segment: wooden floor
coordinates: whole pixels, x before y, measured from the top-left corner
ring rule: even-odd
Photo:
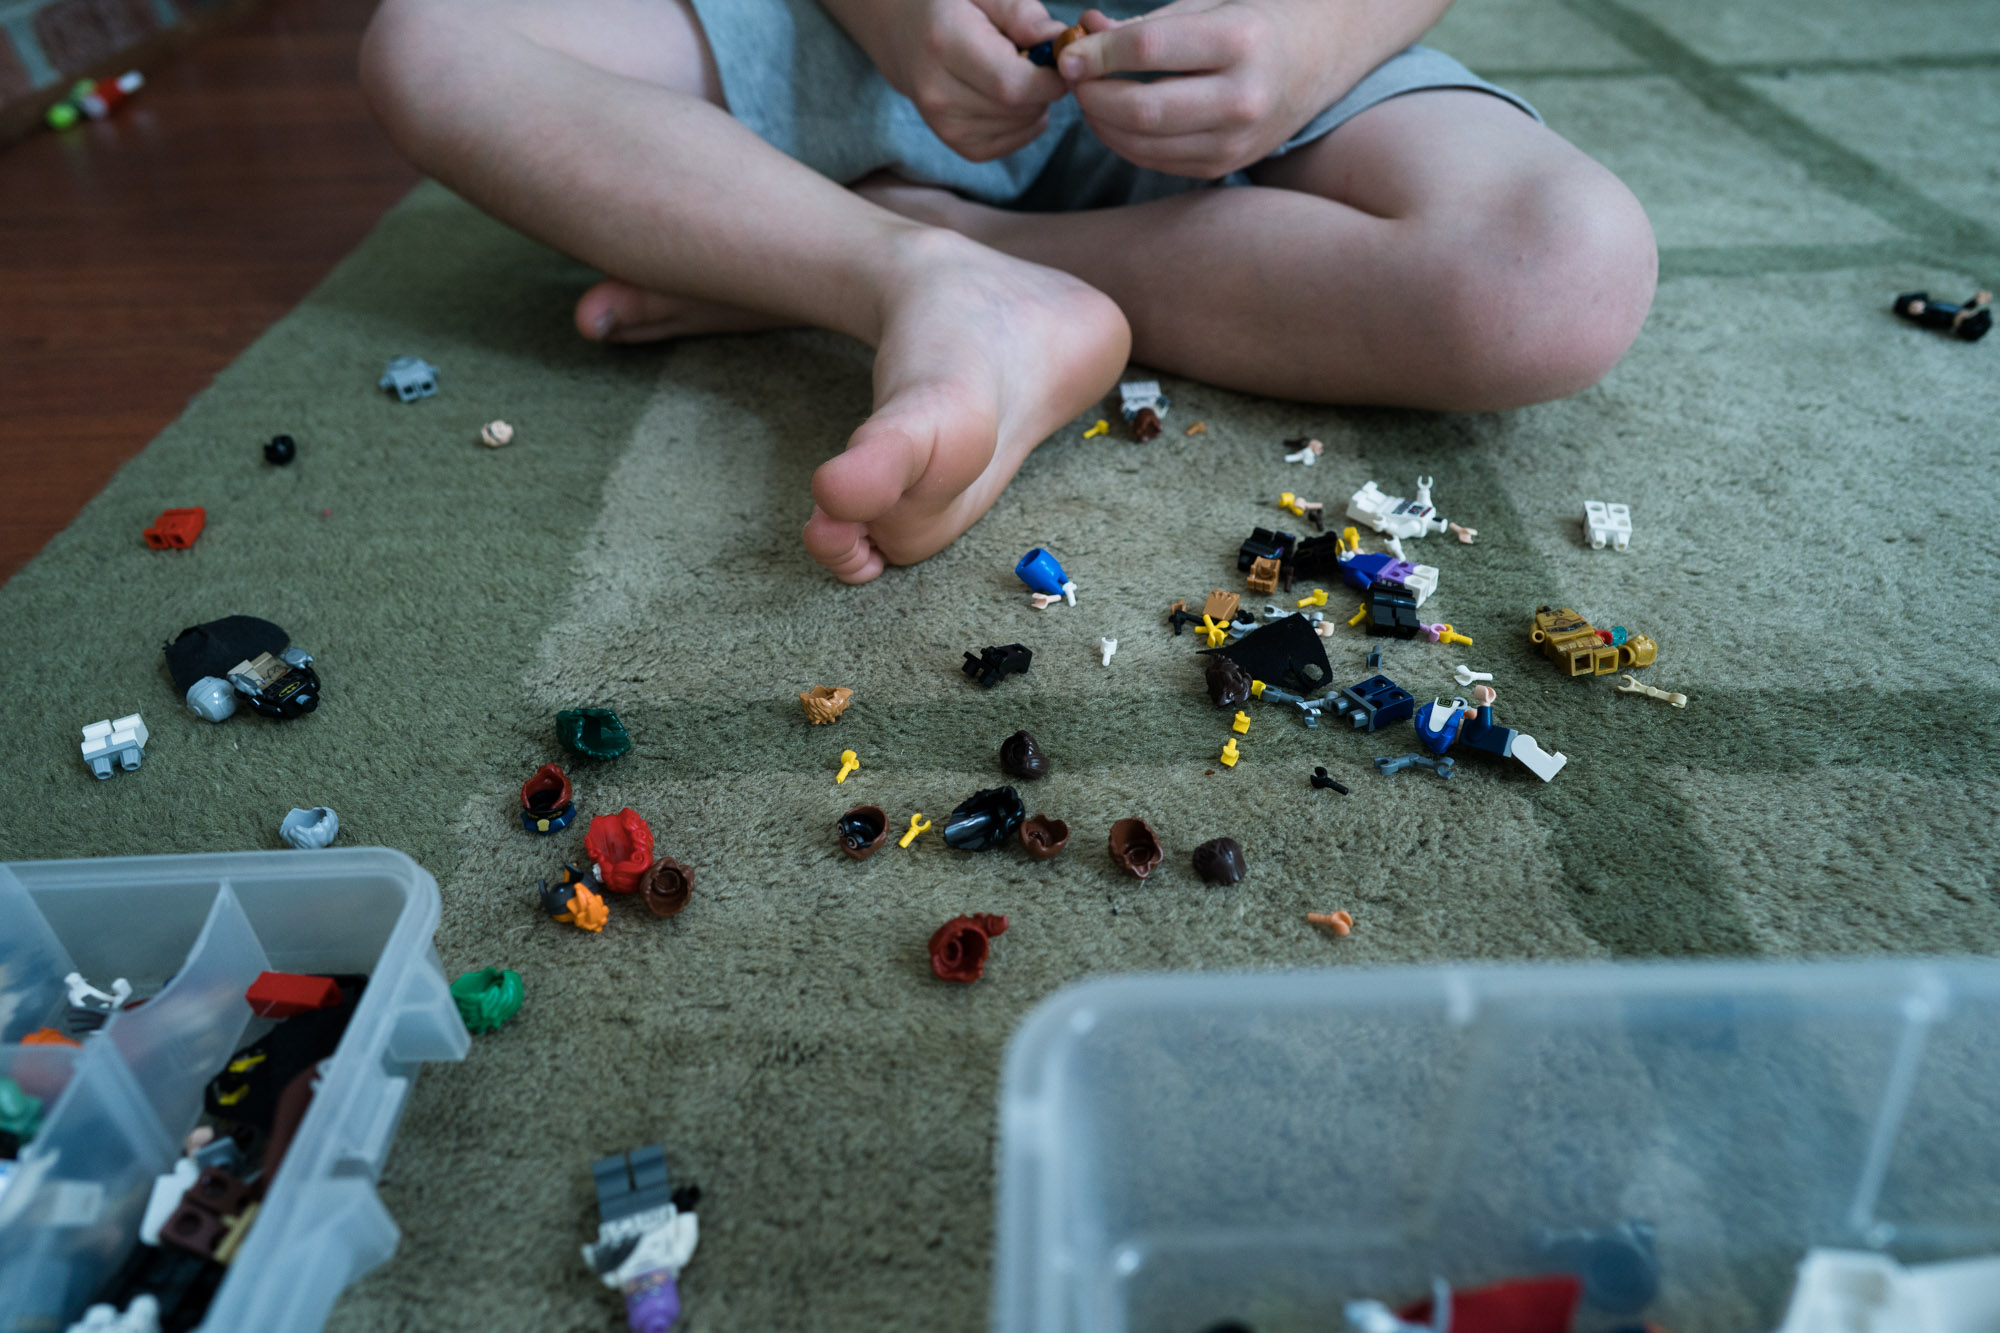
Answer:
[[[355,83],[355,49],[375,0],[273,0],[269,5],[145,70],[149,84],[111,120],[59,134],[39,132],[0,153],[0,478],[0,582],[12,575],[256,336],[301,299],[417,179],[371,120]]]

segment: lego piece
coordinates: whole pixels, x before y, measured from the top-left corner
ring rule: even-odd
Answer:
[[[126,772],[136,771],[140,767],[149,732],[140,714],[136,712],[113,720],[103,720],[81,727],[80,755],[100,781],[111,778],[113,760]]]
[[[1436,1283],[1432,1297],[1396,1312],[1401,1318],[1446,1333],[1570,1333],[1581,1294],[1582,1283],[1568,1274],[1510,1280],[1480,1288],[1454,1291],[1441,1281]]]
[[[661,857],[640,876],[638,891],[641,899],[653,916],[664,918],[677,915],[690,904],[695,875],[691,868],[669,857]]]
[[[1112,657],[1117,650],[1118,639],[1110,637],[1101,637],[1099,641],[1101,653],[1101,666],[1108,667]]]
[[[1470,637],[1459,634],[1449,623],[1423,624],[1421,628],[1429,642],[1471,646],[1473,641]]]
[[[631,738],[625,726],[610,708],[586,708],[558,712],[556,720],[558,742],[568,751],[589,758],[608,760],[620,757],[632,748]]]
[[[1615,1315],[1636,1315],[1656,1300],[1660,1286],[1660,1263],[1656,1252],[1654,1227],[1642,1221],[1627,1221],[1603,1230],[1538,1230],[1533,1237],[1535,1249],[1554,1266],[1583,1280],[1583,1297],[1591,1306]]]
[[[1457,738],[1467,716],[1467,701],[1459,697],[1448,706],[1435,699],[1417,710],[1414,720],[1414,725],[1421,743],[1435,755],[1442,755]]]
[[[1204,602],[1202,612],[1203,616],[1225,624],[1235,619],[1241,607],[1240,595],[1232,591],[1216,589],[1210,591]]]
[[[654,835],[643,817],[629,807],[613,815],[603,815],[593,818],[586,833],[585,846],[598,880],[611,892],[630,893],[637,891],[640,878],[653,862]]]
[[[1310,700],[1296,694],[1259,682],[1253,682],[1253,689],[1259,698],[1266,702],[1290,704],[1300,711],[1303,723],[1309,729],[1318,729],[1320,711],[1330,702],[1326,699]],[[1247,730],[1247,718],[1239,713],[1239,718],[1245,721],[1246,725],[1237,730]]]
[[[1013,734],[1004,741],[999,751],[999,762],[1004,771],[1014,777],[1026,780],[1034,780],[1046,775],[1049,765],[1047,758],[1032,735],[1024,730]]]
[[[490,967],[463,973],[450,984],[449,990],[456,1008],[467,1029],[474,1034],[495,1030],[517,1014],[524,1000],[524,987],[520,974],[510,969]]]
[[[899,840],[899,847],[907,849],[918,836],[932,828],[932,823],[919,812],[912,815],[910,820],[909,829]]]
[[[1119,384],[1121,414],[1127,423],[1136,442],[1149,442],[1160,434],[1162,421],[1168,411],[1169,401],[1162,393],[1158,381],[1129,381]]]
[[[160,1230],[178,1209],[187,1191],[195,1183],[203,1166],[190,1155],[177,1158],[171,1170],[155,1177],[138,1232],[141,1244],[158,1246]]]
[[[1490,708],[1497,697],[1497,692],[1490,686],[1482,684],[1474,687],[1471,696],[1471,704],[1474,709],[1481,709]]]
[[[1298,445],[1296,451],[1285,455],[1285,462],[1314,466],[1324,451],[1325,445],[1317,439],[1284,440],[1286,446]]]
[[[296,443],[289,434],[280,434],[275,436],[263,446],[262,450],[265,461],[276,466],[284,466],[292,462],[296,456]]]
[[[1031,63],[1045,67],[1054,67],[1062,51],[1070,44],[1086,35],[1086,29],[1079,25],[1074,25],[1066,29],[1055,38],[1026,49],[1022,52]]]
[[[1422,624],[1416,614],[1419,604],[1415,594],[1406,584],[1377,581],[1368,590],[1366,605],[1368,620],[1365,633],[1375,637],[1413,638],[1422,631]]]
[[[553,762],[542,765],[523,785],[520,794],[523,809],[520,818],[524,830],[545,836],[561,831],[572,824],[576,816],[571,784],[561,767]]]
[[[314,711],[320,702],[320,680],[310,666],[312,657],[298,648],[287,648],[280,656],[265,652],[237,663],[229,669],[228,680],[243,702],[255,713],[278,720],[292,719]]]
[[[337,814],[331,807],[293,808],[281,821],[279,835],[282,841],[292,848],[301,850],[318,849],[328,846],[338,833],[339,823]]]
[[[556,886],[541,880],[539,895],[542,910],[552,919],[592,933],[601,933],[608,919],[608,908],[596,890],[602,887],[589,873],[573,865],[566,865]]]
[[[159,1300],[151,1293],[142,1292],[134,1296],[122,1313],[114,1305],[102,1303],[91,1305],[77,1321],[69,1325],[64,1333],[161,1333],[161,1310]]]
[[[253,617],[235,615],[183,629],[163,650],[173,684],[192,710],[216,722],[234,713],[237,704],[231,692],[225,706],[209,697],[218,684],[223,692],[234,691],[227,679],[233,667],[262,655],[281,656],[290,645],[286,632],[274,623]]]
[[[1195,422],[1189,425],[1184,432],[1184,437],[1191,437],[1202,434],[1206,434],[1208,429],[1205,420]]]
[[[1227,740],[1223,749],[1218,757],[1218,761],[1225,766],[1232,768],[1236,766],[1242,756],[1234,736]]]
[[[1259,560],[1270,560],[1282,565],[1292,560],[1298,548],[1298,540],[1294,534],[1257,527],[1238,549],[1238,572],[1249,572]]]
[[[1451,523],[1447,526],[1461,544],[1473,544],[1477,534],[1477,530],[1472,528],[1460,525],[1456,523]]]
[[[861,766],[855,750],[850,749],[841,751],[840,760],[840,766],[835,779],[837,784],[844,784],[850,774],[858,770]]]
[[[955,807],[944,828],[942,836],[947,846],[964,851],[987,851],[997,846],[1016,831],[1025,817],[1024,807],[1014,788],[1009,786],[979,791]]]
[[[1065,848],[1069,837],[1069,828],[1065,822],[1042,814],[1038,814],[1023,821],[1018,832],[1018,838],[1023,849],[1033,860],[1042,861],[1053,858]]]
[[[1251,719],[1245,711],[1237,710],[1232,725],[1232,731],[1241,734],[1247,734],[1251,724]]]
[[[1334,701],[1335,710],[1348,718],[1355,729],[1373,732],[1410,717],[1414,714],[1414,698],[1387,676],[1376,675],[1340,691]]]
[[[1234,839],[1222,837],[1201,844],[1193,851],[1193,868],[1204,881],[1211,884],[1234,885],[1242,880],[1247,869],[1241,846]]]
[[[1306,918],[1309,923],[1329,928],[1338,936],[1346,936],[1352,931],[1352,915],[1343,909],[1330,913],[1307,913]]]
[[[1313,593],[1295,603],[1298,608],[1327,606],[1328,595],[1325,588],[1316,588]]]
[[[864,805],[850,810],[837,821],[835,826],[844,852],[853,859],[864,860],[873,855],[888,838],[888,822],[886,813],[879,807]]]
[[[1075,606],[1076,585],[1068,577],[1055,557],[1042,548],[1036,548],[1023,555],[1015,568],[1015,573],[1034,593],[1050,596],[1066,597],[1069,605]]]
[[[1365,603],[1357,607],[1357,612],[1346,621],[1349,627],[1359,626],[1369,615],[1368,608]]]
[[[482,426],[479,437],[481,443],[489,448],[500,448],[510,443],[514,435],[514,428],[503,420],[495,420]]]
[[[1403,538],[1421,537],[1429,533],[1443,533],[1449,527],[1432,506],[1430,492],[1431,478],[1419,477],[1415,497],[1409,500],[1385,495],[1371,479],[1351,497],[1346,513],[1349,517],[1368,525],[1378,534]]]
[[[1482,681],[1491,681],[1495,677],[1490,673],[1476,671],[1463,664],[1459,664],[1454,670],[1454,677],[1461,686],[1466,686]]]
[[[1102,435],[1108,434],[1110,428],[1107,420],[1099,419],[1096,423],[1085,431],[1082,438],[1089,439]]]
[[[1205,651],[1231,659],[1254,679],[1279,684],[1291,680],[1305,694],[1324,688],[1331,681],[1331,668],[1322,642],[1305,616],[1294,614],[1256,629],[1229,646]]]
[[[1381,648],[1373,647],[1368,652],[1365,659],[1366,665],[1370,670],[1379,671],[1381,664]]]
[[[331,977],[264,971],[256,978],[246,992],[245,998],[253,1012],[263,1018],[288,1019],[304,1013],[335,1006],[342,1002],[342,994],[337,983]]]
[[[964,653],[963,674],[976,680],[983,688],[991,688],[1008,675],[1028,671],[1032,661],[1032,651],[1023,645],[1017,644],[985,647],[976,655],[970,652]]]
[[[1278,500],[1278,507],[1302,518],[1306,516],[1306,510],[1293,492],[1282,492]]]
[[[190,685],[184,695],[184,702],[188,710],[209,721],[220,722],[234,715],[237,709],[236,692],[227,680],[217,676],[206,676]]]
[[[1270,558],[1260,558],[1254,561],[1246,577],[1246,586],[1252,591],[1269,594],[1276,590],[1282,566],[1278,560]]]
[[[1031,607],[1036,610],[1045,610],[1054,605],[1062,604],[1062,597],[1057,595],[1038,593],[1031,593],[1029,599]]]
[[[939,979],[969,984],[981,978],[989,952],[991,939],[1005,932],[1009,924],[1005,915],[975,914],[956,917],[942,925],[930,938],[928,946],[931,969]]]
[[[401,402],[408,403],[434,395],[437,391],[436,379],[437,368],[418,357],[402,355],[390,359],[377,386],[396,395]]]
[[[142,529],[142,536],[147,546],[153,549],[189,549],[205,529],[205,507],[187,507],[163,510],[152,526]]]
[[[92,987],[79,972],[72,971],[64,976],[67,1002],[70,1007],[103,1016],[108,1016],[125,1006],[134,991],[131,983],[123,977],[115,979],[109,992]]]
[[[203,1257],[224,1261],[217,1249],[227,1240],[226,1219],[239,1215],[250,1204],[250,1191],[244,1182],[228,1171],[215,1167],[204,1167],[182,1198],[178,1207],[160,1229],[160,1242]]]
[[[1979,341],[1992,328],[1992,292],[1982,290],[1975,293],[1960,305],[1933,300],[1923,291],[1901,294],[1892,302],[1892,311],[1900,317],[1922,326],[1946,331],[1948,335],[1969,342]]]
[[[1436,757],[1420,754],[1408,754],[1400,757],[1377,757],[1374,761],[1379,773],[1385,776],[1392,775],[1413,767],[1428,768],[1441,778],[1450,778],[1455,770],[1455,761],[1449,757]]]
[[[1568,762],[1568,757],[1561,752],[1549,752],[1542,750],[1535,738],[1524,733],[1515,732],[1511,748],[1511,757],[1519,761],[1544,782],[1552,780]]]
[[[1632,531],[1629,506],[1590,500],[1585,502],[1584,530],[1586,539],[1592,549],[1601,551],[1608,542],[1619,552],[1628,550]]]
[[[1221,647],[1229,638],[1230,626],[1215,622],[1212,618],[1204,616],[1201,622],[1205,640],[1209,648]]]
[[[1627,673],[1621,677],[1625,683],[1616,687],[1619,692],[1637,694],[1663,701],[1676,708],[1686,708],[1687,696],[1681,693],[1669,692],[1637,681],[1635,677]]]
[[[581,1247],[582,1258],[605,1286],[623,1295],[628,1327],[635,1333],[667,1333],[681,1313],[677,1279],[698,1245],[699,1227],[695,1210],[702,1192],[694,1186],[673,1190],[661,1147],[651,1145],[593,1162],[592,1171],[598,1201],[599,1225],[596,1240]]]
[[[1529,636],[1532,643],[1542,646],[1543,654],[1573,676],[1612,674],[1624,668],[1648,666],[1657,659],[1657,645],[1644,634],[1627,635],[1620,627],[1612,631],[1599,631],[1568,607],[1557,610],[1545,605],[1538,608]]]
[[[34,1137],[41,1125],[43,1113],[43,1100],[29,1094],[11,1078],[0,1076],[0,1133],[12,1137],[17,1148]]]
[[[1875,1252],[1814,1248],[1799,1263],[1794,1289],[1779,1333],[1978,1333],[2000,1326],[2000,1257],[1989,1255],[1931,1263],[1902,1265],[1889,1255]]]
[[[1349,789],[1329,775],[1325,767],[1316,765],[1310,780],[1312,786],[1317,789],[1331,789],[1343,794],[1349,794]]]
[[[851,688],[816,686],[798,696],[808,722],[813,725],[828,724],[838,719],[849,705],[854,692]]]
[[[1142,881],[1160,864],[1165,854],[1156,834],[1144,820],[1137,818],[1125,818],[1114,822],[1109,835],[1109,853],[1114,864]]]
[[[20,1045],[45,1045],[75,1047],[80,1047],[81,1043],[52,1028],[43,1026],[19,1038]]]

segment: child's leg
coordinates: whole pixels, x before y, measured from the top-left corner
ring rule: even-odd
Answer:
[[[1575,393],[1602,377],[1630,346],[1649,308],[1657,271],[1652,232],[1640,205],[1612,174],[1504,100],[1477,91],[1433,90],[1398,96],[1363,112],[1322,139],[1253,170],[1258,186],[1206,190],[1134,206],[1064,214],[1010,214],[920,186],[868,186],[865,193],[908,215],[950,226],[1011,254],[1068,270],[1112,296],[1127,314],[1142,363],[1237,389],[1316,401],[1477,410],[1514,406]]]
[[[815,510],[804,535],[812,555],[849,582],[934,554],[983,514],[1035,444],[1106,391],[1124,365],[1130,335],[1115,305],[1085,283],[890,213],[781,154],[715,105],[714,66],[685,0],[596,0],[558,5],[509,4],[486,0],[388,0],[372,24],[363,49],[363,86],[397,144],[422,168],[502,220],[645,289],[754,313],[738,319],[810,324],[845,332],[876,347],[874,414],[814,477]]]

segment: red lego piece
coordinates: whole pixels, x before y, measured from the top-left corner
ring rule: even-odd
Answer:
[[[1569,1274],[1506,1281],[1479,1288],[1452,1291],[1451,1333],[1570,1333],[1573,1317],[1582,1292],[1582,1280]],[[1398,1313],[1403,1320],[1424,1324],[1431,1322],[1433,1301],[1427,1299]]]
[[[586,850],[597,869],[605,889],[627,895],[638,890],[641,878],[652,865],[654,845],[653,834],[643,818],[634,810],[627,807],[615,815],[598,816],[591,820],[585,839]]]
[[[152,526],[141,531],[146,543],[152,549],[186,549],[191,547],[204,529],[206,520],[205,509],[201,507],[166,509]]]
[[[980,979],[988,955],[990,939],[1003,933],[1008,928],[1008,919],[1003,915],[976,914],[953,918],[938,929],[929,940],[930,963],[934,974],[944,980],[969,983]]]
[[[265,971],[261,973],[246,992],[246,999],[259,1017],[282,1019],[337,1005],[342,1002],[342,994],[337,984],[329,977]]]

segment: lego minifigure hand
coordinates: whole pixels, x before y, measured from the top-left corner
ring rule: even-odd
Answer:
[[[1021,51],[1061,33],[1065,25],[1050,16],[1040,0],[825,0],[824,7],[868,54],[888,83],[914,103],[927,124],[951,149],[972,161],[991,161],[1024,147],[1046,128],[1048,107],[1068,92],[1056,71],[1030,62]]]

